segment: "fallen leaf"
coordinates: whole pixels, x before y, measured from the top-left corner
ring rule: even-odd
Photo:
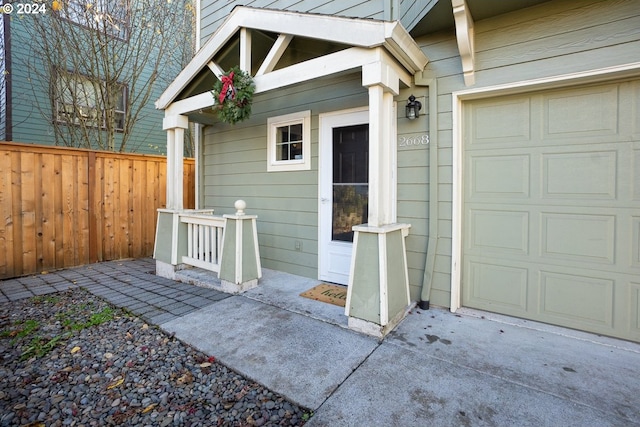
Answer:
[[[202,368],[210,367],[211,365],[211,363],[207,362],[203,362],[205,363],[201,363],[199,366]]]
[[[128,339],[132,339],[133,337],[133,335],[129,332],[126,333],[126,338]]]
[[[187,372],[179,378],[178,377],[177,383],[180,384],[187,384],[192,382],[193,381],[193,377],[191,373],[189,372]]]
[[[148,324],[143,324],[142,327],[143,330],[147,330],[149,328]]]
[[[73,354],[77,353],[81,348],[78,346],[76,346],[71,349],[70,353]]]
[[[213,363],[214,363],[216,359],[215,358],[214,356],[209,356],[208,358],[208,362]]]
[[[119,386],[124,382],[124,379],[122,378],[112,383],[108,386],[107,385],[107,390],[109,390]]]
[[[154,409],[157,405],[156,403],[153,403],[144,408],[141,412],[143,414],[147,413]]]

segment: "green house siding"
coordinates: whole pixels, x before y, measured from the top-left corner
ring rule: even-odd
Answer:
[[[303,0],[293,1],[289,0],[281,1],[250,0],[246,1],[234,0],[221,2],[217,1],[201,2],[201,32],[200,36],[201,44],[204,44],[223,22],[235,6],[241,5],[250,7],[275,9],[299,12],[305,12],[350,17],[380,19],[389,19],[391,6],[391,2],[380,0],[371,0],[367,1],[357,0]]]
[[[247,201],[247,213],[258,215],[257,227],[262,267],[279,270],[314,278],[318,275],[318,115],[325,112],[362,106],[368,102],[366,89],[361,86],[359,73],[321,81],[321,85],[310,83],[256,96],[252,109],[252,116],[250,120],[231,126],[220,124],[206,127],[204,133],[205,139],[203,151],[204,169],[204,206],[215,209],[217,214],[232,213],[234,200],[241,199]],[[312,110],[311,123],[311,170],[267,172],[267,130],[266,123],[268,118],[301,111]]]
[[[475,22],[475,71],[476,82],[473,89],[597,69],[633,62],[640,58],[640,9],[637,1],[608,2],[607,1],[555,1]],[[438,135],[439,169],[438,202],[440,240],[435,265],[431,295],[432,304],[446,306],[450,305],[452,243],[451,239],[452,165],[453,126],[452,119],[452,92],[467,89],[464,83],[456,41],[451,30],[418,38],[417,42],[430,59],[427,69],[434,71],[438,78]]]
[[[453,212],[454,152],[453,92],[534,80],[630,63],[640,57],[640,11],[635,0],[613,2],[568,0],[549,2],[475,22],[475,85],[465,87],[456,37],[452,29],[419,37],[416,41],[430,59],[426,70],[437,77],[437,89],[425,86],[402,88],[398,97],[398,141],[389,142],[397,145],[397,221],[412,225],[406,244],[411,299],[419,301],[428,249],[430,212],[437,212],[437,248],[432,270],[430,301],[433,305],[451,306],[452,252],[454,248],[452,225],[458,214]],[[258,233],[263,266],[315,278],[318,274],[318,113],[368,105],[367,91],[361,86],[360,73],[325,79],[256,96],[252,119],[235,127],[218,125],[206,127],[203,155],[205,166],[203,185],[204,206],[216,208],[217,213],[231,213],[234,200],[242,198],[248,202],[248,213],[258,214]],[[268,118],[304,110],[312,110],[311,171],[266,173],[266,122]],[[411,122],[404,118],[404,104],[411,93],[423,104],[422,117]],[[409,22],[415,6],[401,0],[400,11]],[[434,175],[429,169],[430,156],[437,149],[438,168]],[[437,111],[429,111],[430,97],[437,97]],[[437,129],[429,129],[430,115],[436,115]],[[437,194],[432,200],[429,190],[437,187]],[[213,11],[210,10],[209,24],[214,26]],[[283,1],[271,6],[287,8]],[[429,143],[415,143],[428,137]],[[429,182],[435,174],[438,183]],[[463,228],[462,245],[467,237]],[[437,139],[437,148],[430,143]]]
[[[241,199],[247,201],[247,213],[258,215],[257,227],[262,266],[268,268],[315,278],[318,274],[318,114],[363,106],[368,104],[367,89],[362,87],[360,72],[349,75],[296,86],[272,93],[258,95],[254,101],[252,118],[248,121],[231,126],[218,124],[206,127],[203,153],[204,173],[204,206],[215,209],[217,214],[232,213],[234,200]],[[398,222],[411,223],[412,227],[406,241],[411,296],[413,300],[419,299],[424,269],[428,237],[428,143],[400,148],[398,154]],[[312,111],[311,130],[311,171],[266,172],[267,118],[300,111],[307,109]],[[428,134],[427,119],[409,123],[404,116],[403,102],[408,95],[403,92],[399,97],[399,137],[419,139]],[[301,247],[296,251],[296,242]]]

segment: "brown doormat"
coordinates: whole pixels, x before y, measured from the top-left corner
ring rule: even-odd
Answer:
[[[347,294],[347,288],[348,287],[323,283],[300,294],[301,296],[312,299],[332,304],[343,307],[345,307]]]

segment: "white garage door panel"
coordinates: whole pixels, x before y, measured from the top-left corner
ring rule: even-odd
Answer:
[[[543,154],[542,158],[543,166],[543,197],[548,198],[566,198],[564,197],[615,200],[616,194],[617,151],[613,150],[608,151],[599,151]]]
[[[472,101],[464,105],[464,176],[462,305],[605,334],[640,341],[640,162],[640,82],[635,81],[614,83]]]

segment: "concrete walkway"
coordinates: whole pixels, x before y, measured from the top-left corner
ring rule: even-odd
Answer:
[[[153,276],[154,260],[141,259],[104,263],[0,282],[0,303],[80,286],[160,327],[185,342],[215,357],[227,366],[314,411],[309,426],[482,426],[640,426],[640,344],[484,313],[469,311],[453,314],[444,309],[414,310],[384,342],[348,330],[342,308],[299,297],[299,293],[317,284],[316,280],[265,270],[259,287],[240,296],[232,296],[213,290]],[[212,276],[191,270],[184,272],[183,280],[195,283],[210,281]]]

